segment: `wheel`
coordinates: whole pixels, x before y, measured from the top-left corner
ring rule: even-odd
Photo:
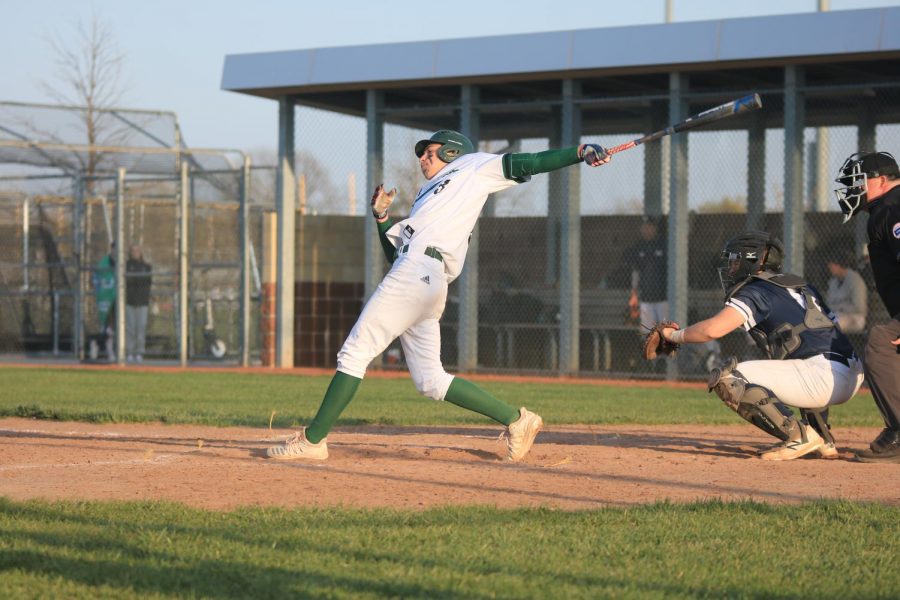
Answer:
[[[225,343],[220,339],[216,338],[209,346],[209,350],[213,357],[220,359],[224,357],[226,353],[227,348]]]

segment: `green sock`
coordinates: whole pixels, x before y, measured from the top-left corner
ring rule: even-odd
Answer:
[[[326,437],[334,423],[353,398],[362,380],[341,372],[336,372],[314,419],[306,429],[306,439],[311,443],[316,444]]]
[[[499,400],[473,383],[455,376],[445,396],[445,400],[460,407],[482,414],[504,425],[509,425],[519,418],[519,413],[517,409]]]

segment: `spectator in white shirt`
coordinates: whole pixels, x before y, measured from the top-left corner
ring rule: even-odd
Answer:
[[[845,332],[860,332],[865,330],[867,313],[867,288],[865,282],[859,273],[851,267],[852,259],[846,255],[835,255],[827,258],[827,266],[831,276],[828,283],[826,298],[827,305],[837,317],[841,328]]]

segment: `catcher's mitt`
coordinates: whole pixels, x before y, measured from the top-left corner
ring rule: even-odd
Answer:
[[[646,360],[652,360],[659,356],[670,356],[675,354],[679,347],[679,345],[664,338],[662,333],[664,328],[678,329],[678,325],[671,321],[662,321],[657,323],[649,330],[644,338],[642,348],[642,354]]]

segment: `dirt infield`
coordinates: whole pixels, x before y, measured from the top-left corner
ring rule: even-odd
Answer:
[[[330,435],[330,460],[323,462],[280,462],[264,458],[264,448],[285,436],[284,430],[129,424],[104,425],[0,418],[0,495],[15,499],[171,500],[209,509],[229,509],[243,505],[392,507],[415,508],[460,504],[484,504],[500,506],[549,506],[564,509],[635,505],[665,499],[678,502],[705,499],[752,499],[765,502],[794,503],[822,498],[865,500],[900,505],[900,464],[864,464],[850,461],[850,450],[865,447],[879,430],[871,428],[839,429],[835,432],[842,455],[835,460],[805,459],[784,463],[769,463],[755,458],[754,451],[768,443],[766,437],[745,426],[561,426],[542,431],[532,452],[523,464],[508,464],[499,459],[505,445],[496,438],[500,428],[474,427],[341,427]]]

